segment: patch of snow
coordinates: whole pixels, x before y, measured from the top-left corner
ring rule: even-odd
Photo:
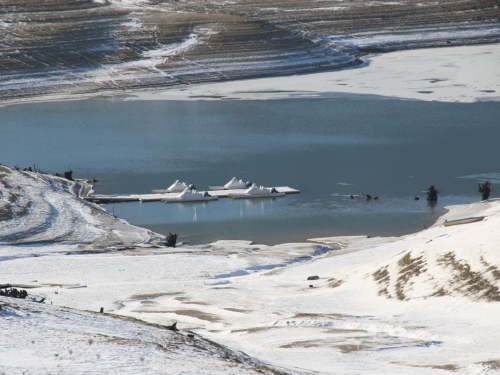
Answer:
[[[339,45],[345,45],[358,48],[366,48],[371,46],[387,44],[389,43],[396,44],[402,44],[427,40],[446,40],[485,36],[494,34],[495,35],[500,35],[500,28],[493,28],[453,30],[429,30],[425,31],[417,30],[413,30],[405,31],[405,33],[396,33],[378,34],[374,35],[369,33],[363,34],[357,34],[353,37],[348,39],[336,37],[330,37],[331,41]]]
[[[340,11],[345,10],[350,8],[348,7],[322,7],[318,8],[300,9],[280,9],[280,11],[288,13],[302,13],[306,12],[325,11]],[[272,8],[267,8],[270,9]]]
[[[122,25],[128,28],[143,28],[143,24],[141,23],[139,19],[133,19],[132,21],[128,22],[126,22],[122,23]]]
[[[403,51],[368,56],[366,65],[360,68],[290,77],[278,77],[209,84],[192,85],[187,88],[174,88],[163,90],[136,92],[123,100],[187,100],[191,97],[196,97],[200,100],[221,100],[213,97],[227,97],[245,100],[265,100],[292,97],[307,97],[340,93],[350,93],[376,95],[428,101],[457,102],[500,101],[500,92],[497,83],[500,79],[500,44],[426,49]]]
[[[143,56],[150,58],[166,57],[174,55],[180,52],[191,48],[199,42],[198,36],[195,34],[190,34],[189,38],[181,43],[172,45],[160,45],[160,48],[143,52]]]

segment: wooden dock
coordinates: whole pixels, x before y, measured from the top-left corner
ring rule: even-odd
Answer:
[[[82,199],[96,203],[110,203],[131,202],[135,201],[144,202],[150,202],[161,201],[164,199],[170,199],[178,196],[181,193],[153,193],[151,194],[141,194],[119,195],[101,195],[81,196]],[[230,190],[217,190],[209,191],[210,195],[220,198],[224,198],[229,197],[230,194],[240,194],[246,189],[234,189]],[[299,190],[287,186],[283,187],[275,187],[276,191],[288,194],[300,194]],[[154,191],[160,191],[159,189]]]

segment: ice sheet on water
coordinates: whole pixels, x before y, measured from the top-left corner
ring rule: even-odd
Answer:
[[[484,173],[480,174],[476,174],[464,176],[457,177],[457,178],[464,179],[472,179],[477,181],[475,182],[484,182],[489,181],[494,184],[500,184],[500,173]]]

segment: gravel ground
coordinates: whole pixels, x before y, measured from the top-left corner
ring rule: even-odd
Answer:
[[[500,42],[500,0],[431,1],[427,0],[387,1],[337,0],[305,1],[297,0],[263,1],[236,0],[229,2],[221,0],[191,1],[152,1],[30,0],[4,0],[0,4],[0,101],[6,102],[101,92],[171,86],[269,76],[300,74],[355,66],[362,63],[363,54],[415,48]]]

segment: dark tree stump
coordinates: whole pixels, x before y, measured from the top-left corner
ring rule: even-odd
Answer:
[[[168,247],[174,247],[176,246],[176,242],[178,234],[177,233],[173,234],[172,235],[169,231],[169,234],[167,238],[166,245]]]
[[[438,199],[438,190],[433,186],[435,185],[432,185],[428,188],[427,193],[427,200],[430,201],[437,201]]]
[[[484,184],[479,184],[479,189],[477,190],[481,193],[482,199],[482,200],[486,200],[489,198],[491,191],[491,183],[488,179]]]
[[[67,171],[65,171],[64,174],[64,178],[68,179],[66,180],[71,180],[71,181],[73,180],[72,175],[73,171],[71,170]]]

